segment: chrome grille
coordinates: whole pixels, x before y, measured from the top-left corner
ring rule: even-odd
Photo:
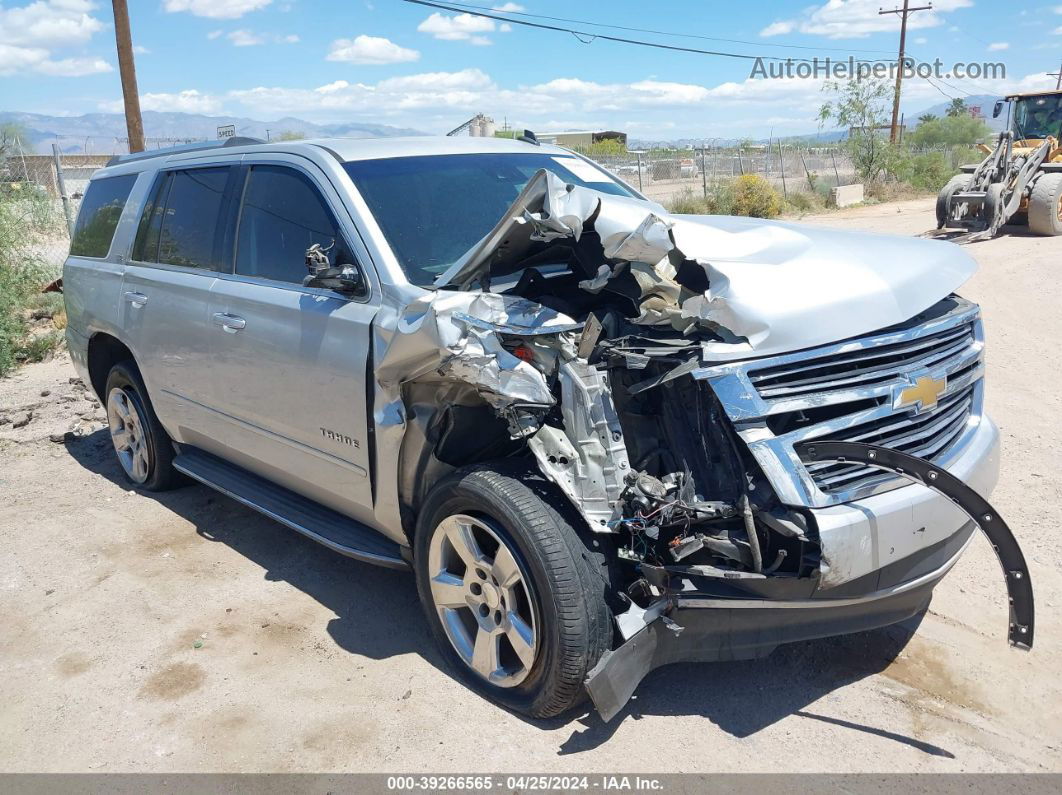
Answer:
[[[972,322],[919,339],[884,345],[868,349],[862,348],[823,359],[749,370],[749,377],[760,396],[766,399],[801,396],[826,391],[894,380],[898,375],[920,369],[933,369],[970,347],[974,339],[973,326]]]
[[[855,441],[885,446],[934,461],[943,468],[960,452],[980,422],[983,399],[983,339],[978,306],[952,295],[910,322],[864,337],[811,350],[745,362],[704,367],[692,375],[708,381],[783,502],[818,507],[846,502],[903,485],[903,481],[887,473],[850,463],[822,462],[804,465],[794,453],[794,443],[815,439]],[[900,397],[904,389],[924,375],[947,384],[936,405],[924,410],[902,405]]]
[[[861,442],[890,448],[929,460],[935,460],[957,440],[968,424],[974,403],[975,386],[971,385],[941,401],[934,410],[918,414],[899,414],[855,426],[841,433],[826,435],[820,438],[835,441]],[[828,494],[876,482],[887,482],[891,476],[879,470],[859,465],[824,462],[805,466],[819,489]]]

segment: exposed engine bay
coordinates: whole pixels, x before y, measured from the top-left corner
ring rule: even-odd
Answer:
[[[400,451],[396,493],[377,495],[384,505],[391,499],[407,524],[425,488],[451,469],[479,459],[532,455],[542,473],[560,488],[593,532],[610,535],[630,599],[646,605],[668,588],[672,575],[697,577],[699,591],[798,596],[814,592],[821,563],[814,525],[799,508],[783,506],[728,419],[709,383],[689,376],[703,365],[837,340],[904,320],[959,286],[973,271],[972,262],[941,247],[919,267],[891,265],[887,282],[875,265],[857,264],[841,297],[846,308],[808,326],[808,309],[792,303],[815,300],[825,312],[832,297],[817,288],[836,264],[823,260],[823,243],[812,246],[783,224],[743,227],[740,219],[727,231],[667,213],[651,203],[572,186],[545,169],[534,176],[492,231],[437,279],[435,292],[398,310],[394,333],[376,335],[376,430]]]

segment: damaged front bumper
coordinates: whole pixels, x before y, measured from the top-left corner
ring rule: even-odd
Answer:
[[[845,460],[874,466],[930,488],[941,499],[948,500],[970,518],[952,536],[909,557],[847,583],[844,587],[818,591],[810,599],[735,599],[707,596],[693,591],[685,580],[682,589],[644,610],[632,605],[632,614],[617,622],[628,638],[622,646],[605,654],[586,679],[588,694],[605,721],[611,719],[622,709],[642,679],[655,668],[675,662],[702,662],[753,659],[766,656],[780,644],[875,629],[896,623],[918,614],[928,606],[935,586],[956,563],[978,527],[985,533],[999,559],[1005,577],[1010,607],[1008,635],[1012,645],[1028,650],[1032,648],[1034,628],[1033,594],[1028,569],[1016,540],[996,511],[968,485],[929,462],[885,448],[842,442],[812,442],[802,446],[801,456],[814,460]],[[640,621],[645,625],[630,634]]]
[[[715,662],[763,658],[782,644],[875,629],[900,622],[923,611],[930,602],[932,590],[956,562],[971,539],[975,525],[971,522],[948,541],[946,548],[951,554],[944,563],[923,575],[902,584],[857,597],[792,600],[727,599],[705,598],[695,593],[675,597],[666,620],[653,620],[618,648],[607,653],[587,676],[586,687],[595,708],[607,722],[620,712],[644,677],[657,667],[680,662]]]

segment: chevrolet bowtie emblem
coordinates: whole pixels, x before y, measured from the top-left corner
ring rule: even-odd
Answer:
[[[917,413],[933,408],[937,405],[939,397],[945,392],[947,385],[946,377],[936,378],[926,375],[915,378],[912,384],[899,391],[894,402],[894,408],[906,408],[915,405]]]

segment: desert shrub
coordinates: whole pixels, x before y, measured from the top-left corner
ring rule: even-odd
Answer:
[[[778,216],[782,209],[782,197],[764,177],[757,175],[744,175],[735,179],[733,187],[733,201],[732,214],[737,215],[765,218],[773,218]]]
[[[818,192],[812,193],[807,193],[797,192],[789,195],[785,202],[786,209],[791,212],[802,213],[818,212],[826,208],[826,201]]]
[[[937,151],[918,154],[906,154],[897,165],[895,175],[897,180],[907,183],[917,189],[928,191],[938,191],[954,174],[956,169],[951,166],[945,153]]]
[[[61,299],[55,295],[40,295],[41,288],[58,275],[58,269],[44,262],[37,251],[42,241],[63,233],[61,215],[51,199],[37,191],[34,186],[5,184],[0,186],[0,377],[21,362],[38,360],[62,343],[56,320],[65,325]]]

